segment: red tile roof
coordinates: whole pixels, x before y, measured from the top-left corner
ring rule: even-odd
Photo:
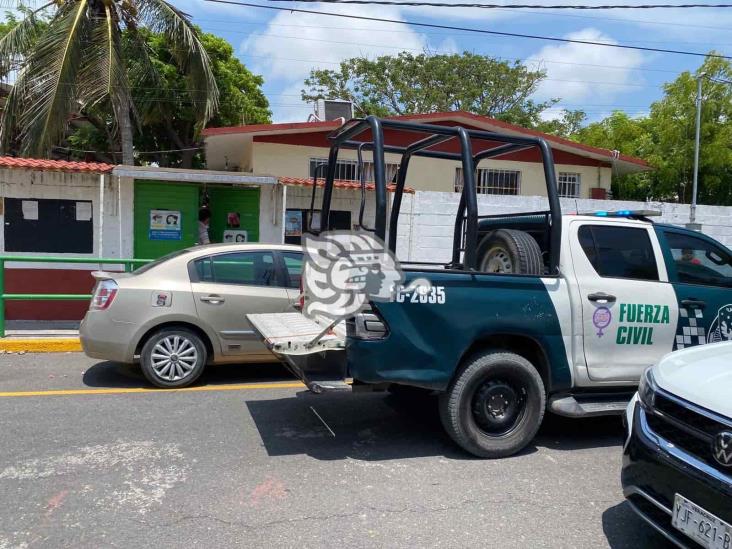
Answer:
[[[218,135],[244,133],[277,132],[281,131],[302,130],[325,131],[337,129],[342,124],[338,121],[319,121],[315,122],[305,122],[262,124],[237,126],[205,128],[202,133],[205,137]]]
[[[313,183],[312,178],[280,177],[278,179],[281,184],[289,186],[299,186],[312,187]],[[334,187],[338,189],[360,190],[360,182],[352,180],[336,180],[334,183]],[[375,187],[374,183],[366,183],[366,191],[373,191]],[[394,192],[396,187],[393,183],[386,186],[388,192]],[[404,191],[405,193],[414,194],[414,189],[410,187],[405,187]],[[324,186],[324,179],[318,179],[317,184],[318,188]]]
[[[426,123],[442,121],[465,121],[480,124],[485,124],[508,131],[543,138],[549,143],[572,149],[578,154],[587,153],[613,160],[618,160],[649,169],[649,164],[643,159],[616,153],[610,150],[587,145],[549,134],[529,129],[492,118],[487,116],[479,115],[465,111],[444,112],[393,116],[388,118],[402,120],[412,120]],[[208,128],[203,131],[204,137],[229,134],[253,134],[262,133],[270,135],[284,133],[315,133],[335,130],[341,126],[340,121],[332,121],[289,123],[251,125],[213,128]]]
[[[614,156],[612,151],[602,148],[587,145],[554,135],[530,129],[489,117],[480,115],[465,111],[457,111],[453,112],[449,112],[395,116],[390,118],[405,120],[417,120],[421,122],[429,122],[433,120],[443,120],[451,118],[450,115],[469,119],[479,123],[489,123],[500,128],[542,138],[548,141],[579,149],[587,152],[609,156]],[[631,156],[620,154],[617,159],[622,160],[643,166],[649,166],[648,162],[643,159]]]
[[[111,164],[69,161],[27,158],[23,158],[4,156],[0,156],[0,168],[16,168],[49,171],[92,173],[110,173],[115,166]]]

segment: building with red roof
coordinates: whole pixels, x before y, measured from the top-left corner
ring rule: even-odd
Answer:
[[[304,184],[313,175],[314,167],[326,159],[328,151],[328,135],[344,122],[340,120],[251,125],[205,129],[204,134],[208,167],[212,169],[266,173],[279,177],[285,185]],[[574,198],[608,198],[612,176],[651,170],[650,166],[642,159],[623,155],[615,151],[589,146],[566,139],[528,129],[491,118],[462,111],[398,116],[394,118],[438,125],[461,126],[473,129],[544,138],[552,147],[561,195]],[[484,162],[479,166],[478,191],[485,194],[526,195],[545,195],[545,183],[537,150],[527,150],[507,154]],[[454,192],[461,187],[461,170],[457,162],[448,162],[419,157],[411,162],[407,185],[418,191]],[[355,179],[355,151],[341,151],[337,177],[346,181]],[[389,143],[397,143],[408,136],[393,132],[385,137]],[[397,169],[398,156],[386,154],[391,174]],[[457,144],[449,142],[441,146],[446,150],[454,149]],[[481,142],[480,147],[492,146]]]

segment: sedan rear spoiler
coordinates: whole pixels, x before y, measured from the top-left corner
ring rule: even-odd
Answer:
[[[97,281],[106,280],[117,280],[123,278],[127,278],[131,276],[131,273],[124,272],[102,271],[93,271],[91,274],[93,278]]]

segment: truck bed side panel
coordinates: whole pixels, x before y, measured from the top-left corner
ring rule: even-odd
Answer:
[[[349,371],[355,380],[368,383],[395,382],[442,390],[447,387],[462,359],[473,343],[490,336],[509,335],[525,336],[534,340],[542,347],[550,365],[550,384],[553,391],[571,387],[571,375],[565,343],[570,340],[570,327],[565,325],[564,332],[546,286],[540,277],[478,274],[432,271],[408,271],[405,284],[416,278],[426,278],[435,286],[444,287],[445,304],[412,303],[408,298],[403,303],[387,302],[371,303],[373,307],[391,329],[386,339],[365,341],[349,337],[346,342]]]

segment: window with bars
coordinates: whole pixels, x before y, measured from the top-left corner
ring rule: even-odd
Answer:
[[[358,167],[358,162],[354,160],[337,160],[336,169],[335,180],[350,180],[354,181],[359,180]],[[392,163],[385,163],[386,179],[387,183],[394,181],[398,170],[398,164]],[[311,158],[309,162],[309,176],[312,178],[318,165],[327,164],[327,158]],[[372,161],[364,161],[363,166],[366,176],[366,181],[373,182],[374,178],[374,165]],[[320,170],[319,177],[325,177],[324,170]]]
[[[560,197],[579,198],[580,196],[581,182],[581,176],[579,173],[559,172],[557,181],[558,185],[558,192]]]
[[[517,170],[493,169],[478,169],[476,175],[476,190],[478,194],[517,195],[520,193],[520,188],[521,172]],[[456,168],[454,187],[455,192],[462,192],[463,186],[463,171],[461,167]]]

